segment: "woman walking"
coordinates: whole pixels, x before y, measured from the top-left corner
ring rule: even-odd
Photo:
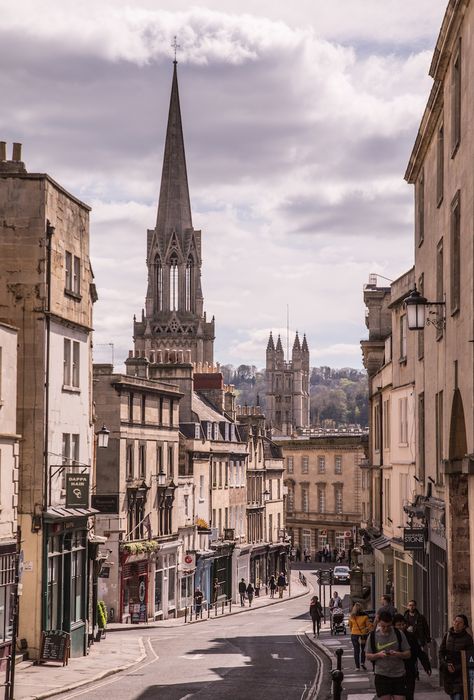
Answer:
[[[319,601],[318,596],[313,596],[310,603],[310,607],[309,611],[313,624],[313,633],[314,637],[319,637],[320,630],[321,624],[321,620],[323,616],[323,612],[322,607]]]
[[[273,598],[274,598],[277,587],[276,581],[274,575],[271,575],[269,582],[270,593],[270,597]]]
[[[370,621],[367,615],[362,609],[361,603],[355,603],[348,621],[349,626],[351,633],[351,637],[354,653],[354,658],[357,671],[361,669],[367,670],[365,663],[365,646],[368,635],[372,628]]]
[[[251,607],[254,595],[254,586],[249,581],[249,583],[246,590],[247,596],[249,603],[249,607]]]
[[[455,615],[452,626],[445,635],[441,643],[439,650],[440,674],[443,680],[444,691],[450,696],[451,700],[463,700],[463,686],[461,656],[461,651],[470,648],[474,645],[473,639],[467,630],[469,626],[467,617],[463,614]]]

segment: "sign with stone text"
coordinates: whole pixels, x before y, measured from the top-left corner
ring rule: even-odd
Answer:
[[[404,528],[403,533],[403,540],[404,550],[409,551],[423,550],[425,545],[425,528]]]
[[[89,474],[66,474],[66,508],[89,508]]]

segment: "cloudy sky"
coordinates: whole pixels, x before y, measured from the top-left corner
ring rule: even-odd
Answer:
[[[184,0],[0,0],[0,140],[23,142],[23,156],[29,172],[47,172],[72,193],[91,205],[91,254],[100,300],[95,306],[96,360],[109,359],[111,342],[118,365],[132,346],[132,316],[141,313],[146,290],[145,232],[155,224],[172,70],[172,36],[178,36],[179,83],[194,227],[203,231],[203,288],[207,313],[216,317],[216,359],[222,363],[264,365],[268,331],[285,334],[288,305],[291,331],[307,332],[312,365],[361,366],[360,339],[366,335],[362,289],[370,272],[394,279],[413,264],[413,192],[402,178],[431,85],[428,69],[447,0],[239,0],[209,0],[201,4]]]

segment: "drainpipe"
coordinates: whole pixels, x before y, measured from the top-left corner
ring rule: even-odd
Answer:
[[[44,466],[43,511],[46,511],[51,501],[51,487],[49,475],[49,458],[48,454],[49,432],[49,408],[50,390],[49,386],[50,376],[50,332],[51,320],[50,316],[51,308],[51,284],[52,262],[52,237],[55,231],[49,220],[46,221],[46,243],[47,247],[46,268],[47,302],[45,312],[45,353],[46,357],[45,366],[45,391],[44,408],[45,412],[44,431]],[[47,544],[43,539],[43,565],[42,596],[43,602],[41,614],[42,620],[42,629],[46,629],[46,609],[47,571],[46,550]]]

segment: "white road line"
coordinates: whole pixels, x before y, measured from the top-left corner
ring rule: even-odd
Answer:
[[[149,638],[146,639],[153,658],[137,667],[132,667],[126,672],[118,673],[111,678],[103,682],[94,685],[90,685],[85,689],[72,694],[68,693],[67,697],[71,699],[89,693],[94,690],[113,684],[122,679],[123,675],[131,675],[151,664],[158,660],[159,656],[155,652],[152,646]],[[143,649],[143,642],[141,637],[140,639]]]
[[[313,683],[312,686],[304,691],[308,690],[307,700],[311,700],[311,698],[318,699],[323,676],[322,671],[323,665],[321,660],[319,656],[307,640],[298,634],[297,633],[297,638],[301,645],[314,657],[317,662],[318,670]]]

